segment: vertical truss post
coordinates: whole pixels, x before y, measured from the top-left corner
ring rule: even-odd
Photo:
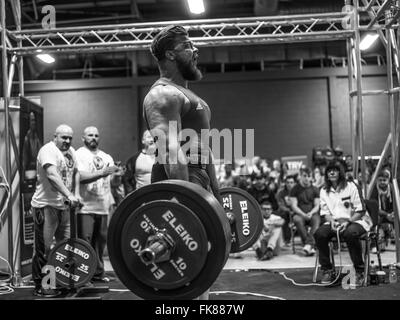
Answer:
[[[17,56],[15,55],[13,55],[10,61],[8,80],[7,97],[11,98],[12,86],[13,79],[15,72],[15,67],[17,59]]]
[[[392,179],[394,176],[394,168],[397,162],[396,147],[396,122],[395,107],[394,94],[390,92],[393,88],[393,54],[397,47],[396,40],[393,36],[389,27],[385,27],[385,31],[388,44],[386,48],[387,64],[387,71],[388,93],[389,91],[388,100],[389,107],[390,127],[391,137],[392,139],[391,144],[392,166]],[[395,215],[395,222],[394,222],[396,238],[395,237],[396,249],[396,261],[398,262],[400,258],[399,221],[399,208],[396,203],[394,207]],[[390,21],[391,17],[391,13],[388,9],[385,13],[385,18],[386,22]]]
[[[12,9],[16,26],[16,31],[21,31],[21,5],[20,0],[13,0],[12,2],[11,0]],[[23,57],[22,55],[18,57],[18,75],[19,91],[20,95],[24,96],[24,85],[23,64]],[[18,48],[22,48],[22,40],[18,39],[20,40],[17,40],[17,46]]]
[[[359,7],[358,0],[354,1],[354,24],[355,36],[354,47],[355,63],[356,87],[357,93],[356,97],[357,101],[356,107],[357,111],[356,118],[356,126],[358,135],[359,151],[360,155],[361,183],[364,194],[365,196],[367,192],[366,175],[366,163],[365,159],[364,138],[364,126],[363,124],[364,116],[362,100],[362,81],[361,58],[360,41],[361,41],[359,21]]]
[[[357,129],[355,126],[355,122],[356,112],[354,104],[354,98],[351,94],[354,89],[354,73],[353,56],[354,42],[351,38],[347,40],[347,47],[348,69],[348,77],[349,99],[349,104],[350,126],[351,148],[352,152],[353,168],[353,175],[355,178],[358,171],[358,158],[357,137],[356,135]]]
[[[0,15],[1,37],[1,42],[2,48],[1,53],[2,59],[2,75],[3,87],[4,105],[5,111],[4,115],[5,127],[5,149],[6,153],[5,157],[6,161],[5,170],[6,177],[10,185],[10,199],[12,199],[12,190],[11,167],[10,144],[10,138],[9,105],[9,97],[7,96],[8,86],[8,78],[7,74],[8,68],[7,54],[6,39],[6,7],[5,0],[0,0]],[[12,207],[12,201],[9,201],[7,209],[8,223],[8,258],[13,274],[14,272],[14,261],[13,238],[13,230]]]

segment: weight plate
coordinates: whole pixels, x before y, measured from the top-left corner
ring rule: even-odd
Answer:
[[[124,285],[137,295],[145,299],[194,299],[211,287],[220,273],[229,255],[231,243],[231,235],[225,212],[215,197],[210,193],[199,186],[190,182],[178,180],[167,180],[142,187],[128,195],[117,208],[109,224],[107,242],[110,261],[116,274]],[[171,289],[158,289],[145,283],[141,280],[141,275],[132,265],[127,265],[124,258],[126,245],[122,243],[129,240],[120,238],[128,219],[136,209],[148,203],[159,200],[166,200],[180,204],[188,208],[197,216],[205,230],[209,248],[206,260],[200,272],[190,283]]]
[[[175,289],[190,283],[200,272],[203,267],[207,257],[208,245],[206,232],[199,218],[190,210],[181,204],[166,200],[160,200],[148,203],[135,210],[129,217],[126,222],[121,234],[122,252],[126,265],[132,266],[140,275],[139,280],[151,287],[158,289]],[[146,265],[137,254],[146,247],[147,239],[153,234],[154,226],[159,229],[165,229],[167,233],[173,240],[175,244],[173,250],[170,255],[168,261]]]
[[[62,241],[54,246],[49,255],[48,264],[53,266],[55,269],[57,282],[60,286],[68,288],[75,288],[80,287],[91,280],[97,268],[97,260],[95,251],[87,242],[81,239],[71,238]]]
[[[233,224],[230,224],[232,236],[231,252],[233,253],[245,250],[253,245],[258,239],[262,231],[263,225],[263,219],[261,209],[255,198],[245,191],[239,188],[233,187],[220,188],[220,193],[222,200],[222,205],[225,211],[233,213],[235,219]]]

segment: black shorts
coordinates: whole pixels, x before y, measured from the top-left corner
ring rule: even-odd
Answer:
[[[205,169],[198,166],[193,166],[189,165],[188,167],[189,177],[189,181],[198,185],[202,187],[207,191],[212,192],[210,185],[210,179]],[[157,182],[159,181],[168,180],[168,177],[165,171],[164,165],[156,163],[152,168],[151,179],[151,183]]]

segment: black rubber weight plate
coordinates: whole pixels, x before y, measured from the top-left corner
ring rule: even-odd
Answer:
[[[192,183],[178,180],[167,180],[142,187],[126,197],[117,208],[109,224],[108,239],[108,249],[111,263],[117,275],[127,288],[144,299],[192,299],[197,297],[199,292],[205,292],[216,279],[225,264],[230,252],[231,240],[231,235],[225,212],[212,194],[200,187]],[[124,262],[121,240],[121,233],[125,224],[130,216],[139,206],[155,200],[166,200],[177,201],[195,212],[205,229],[210,247],[204,267],[196,278],[189,285],[171,290],[164,289],[152,290],[140,280],[140,274]]]
[[[235,217],[235,223],[231,225],[232,239],[231,252],[233,253],[243,251],[252,246],[258,239],[263,228],[263,219],[260,206],[254,197],[247,192],[239,188],[233,187],[227,187],[220,190],[224,210],[227,212],[232,212]]]
[[[62,241],[54,246],[49,255],[48,264],[55,268],[57,283],[63,287],[70,288],[74,288],[82,286],[91,280],[97,268],[97,260],[95,251],[87,242],[81,239],[71,238]]]

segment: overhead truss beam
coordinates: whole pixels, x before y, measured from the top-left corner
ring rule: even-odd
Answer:
[[[9,38],[15,43],[21,41],[23,45],[19,47],[15,45],[7,49],[14,54],[21,55],[31,55],[40,52],[48,52],[121,51],[142,50],[148,48],[155,35],[165,26],[173,24],[178,24],[183,26],[188,30],[190,38],[194,41],[197,46],[224,46],[298,42],[325,41],[345,39],[353,36],[354,31],[343,28],[342,24],[347,13],[328,13],[330,14],[306,15],[297,15],[273,17],[260,17],[202,20],[177,21],[150,23],[59,28],[50,30],[40,29],[16,31],[8,31]]]

